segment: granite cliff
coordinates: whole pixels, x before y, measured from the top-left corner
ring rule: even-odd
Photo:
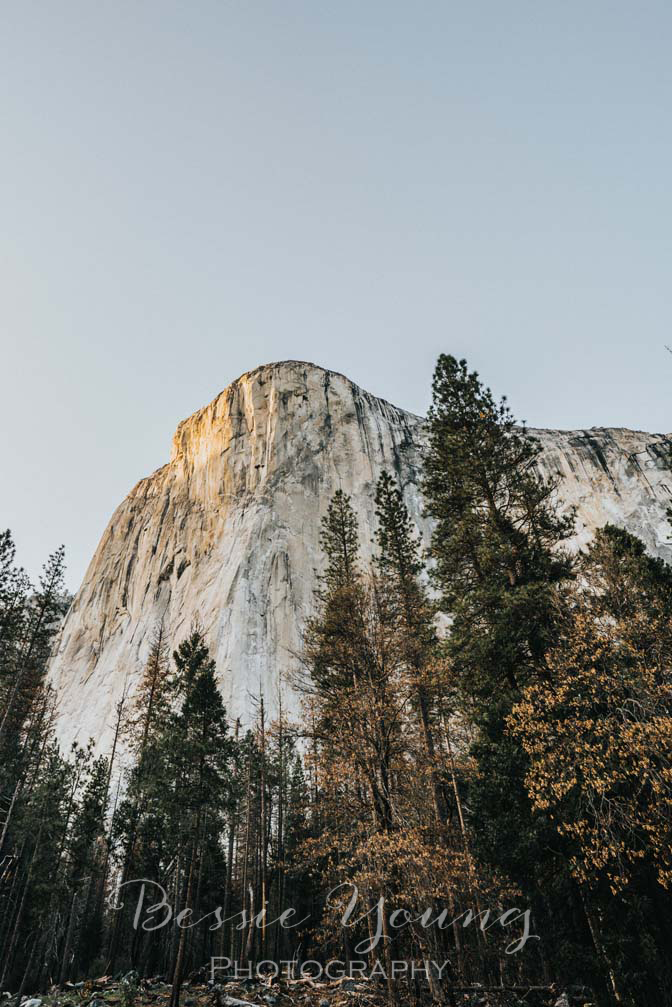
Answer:
[[[374,528],[373,486],[383,467],[396,475],[416,524],[426,539],[429,533],[418,490],[424,421],[370,394],[341,375],[307,363],[291,361],[260,367],[236,380],[211,403],[177,426],[169,463],[138,483],[114,512],[65,621],[50,668],[50,678],[58,692],[58,733],[62,743],[94,737],[104,751],[109,743],[115,704],[128,678],[131,688],[145,660],[154,627],[163,618],[171,640],[177,644],[197,616],[207,635],[217,665],[222,691],[230,713],[248,717],[251,697],[262,689],[272,706],[280,677],[296,664],[304,621],[310,610],[320,559],[318,540],[320,520],[337,488],[350,492],[368,543]],[[577,546],[586,543],[596,528],[610,520],[642,536],[652,553],[672,559],[665,513],[672,497],[672,478],[668,458],[672,436],[616,428],[571,431],[535,430],[543,446],[542,469],[562,476],[562,499],[578,509]]]

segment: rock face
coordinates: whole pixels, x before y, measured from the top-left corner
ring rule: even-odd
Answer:
[[[177,645],[196,617],[201,621],[217,664],[221,688],[230,714],[249,718],[252,697],[262,691],[272,707],[280,683],[297,664],[302,628],[310,611],[320,560],[319,522],[338,487],[351,494],[368,544],[374,529],[373,487],[383,467],[395,474],[420,533],[428,540],[430,527],[422,512],[419,490],[423,420],[367,393],[341,375],[302,362],[284,362],[261,367],[237,379],[210,404],[180,424],[174,437],[170,462],[137,484],[113,514],[65,621],[49,673],[58,694],[58,734],[63,743],[93,737],[103,751],[110,745],[114,706],[127,680],[132,689],[147,655],[154,627],[163,619],[171,641]],[[542,465],[545,474],[561,473],[563,501],[578,506],[578,545],[587,542],[595,529],[610,520],[640,535],[652,552],[672,560],[665,511],[672,498],[672,479],[668,459],[672,436],[603,428],[586,431],[535,431],[544,447]],[[297,705],[290,691],[286,703]]]

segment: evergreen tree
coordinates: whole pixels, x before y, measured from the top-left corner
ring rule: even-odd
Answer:
[[[317,595],[319,613],[308,625],[305,651],[310,673],[310,689],[319,707],[319,731],[322,741],[339,747],[342,758],[354,757],[358,764],[358,772],[370,798],[375,819],[383,831],[391,828],[394,814],[390,778],[390,762],[398,727],[392,683],[399,666],[398,654],[392,654],[395,643],[391,613],[384,593],[373,576],[365,578],[360,568],[358,525],[349,497],[339,490],[332,500],[323,522],[321,541],[327,565]]]
[[[600,627],[605,630],[616,623],[626,640],[640,652],[645,652],[661,667],[672,660],[672,567],[661,559],[649,555],[644,544],[639,538],[623,529],[608,524],[597,531],[580,563],[580,579],[585,588],[581,593],[581,604],[589,609],[591,616]]]
[[[170,803],[170,815],[178,844],[177,855],[185,880],[183,906],[200,913],[205,909],[204,902],[214,893],[209,890],[208,879],[221,866],[220,841],[223,831],[224,813],[231,802],[230,772],[233,755],[233,743],[229,736],[225,710],[215,677],[215,663],[210,657],[202,632],[195,627],[173,655],[176,669],[175,685],[179,706],[169,719],[168,728],[162,740],[170,773],[171,792],[165,795]],[[178,1007],[187,956],[187,929],[181,929],[172,970],[172,1005]]]
[[[434,580],[440,592],[442,608],[452,619],[444,649],[463,707],[475,724],[475,736],[471,751],[478,769],[467,798],[479,860],[512,879],[528,897],[539,927],[552,936],[553,962],[559,973],[583,961],[584,974],[591,978],[592,961],[586,962],[582,947],[590,942],[588,925],[567,866],[567,850],[547,815],[534,812],[525,783],[530,763],[522,745],[507,731],[507,717],[525,685],[533,681],[543,688],[553,689],[549,655],[567,619],[567,596],[574,574],[574,564],[563,545],[573,529],[573,514],[560,516],[557,511],[557,480],[543,478],[537,465],[541,447],[523,426],[518,426],[504,399],[499,403],[464,362],[442,354],[435,370],[424,483],[428,512],[435,521],[431,547]]]
[[[423,486],[429,514],[436,520],[431,547],[436,585],[441,593],[443,610],[451,614],[450,653],[464,691],[486,702],[500,687],[514,689],[536,676],[547,677],[545,657],[558,632],[559,607],[557,591],[572,575],[572,560],[562,546],[573,530],[573,514],[559,517],[555,508],[557,481],[543,478],[536,465],[542,447],[523,426],[518,426],[504,399],[499,403],[464,362],[443,354],[438,361],[433,382],[433,400],[428,419],[429,435]]]
[[[376,561],[399,631],[401,654],[406,667],[411,700],[418,713],[431,778],[436,817],[440,824],[445,824],[448,816],[448,800],[443,769],[440,763],[436,740],[436,726],[433,722],[437,714],[437,704],[442,685],[437,670],[439,666],[437,640],[434,624],[435,606],[430,601],[422,576],[425,571],[419,540],[401,493],[387,472],[383,472],[378,480],[375,499],[378,524],[376,535],[379,550]]]
[[[100,953],[102,934],[101,906],[96,896],[101,885],[105,858],[105,825],[108,797],[108,759],[104,756],[90,759],[79,787],[79,798],[65,852],[67,864],[67,880],[71,900],[65,928],[61,953],[60,983],[82,971],[86,974]]]
[[[26,605],[31,587],[28,577],[22,569],[16,566],[16,550],[10,530],[0,533],[0,698],[2,702],[2,709],[5,709],[8,700],[21,630],[26,614]]]
[[[44,974],[58,962],[59,916],[67,911],[68,891],[65,876],[65,855],[73,807],[77,770],[73,762],[68,762],[61,757],[58,747],[47,734],[32,777],[17,805],[8,838],[8,847],[12,852],[12,872],[0,892],[0,901],[3,907],[2,960],[3,964],[0,985],[22,992],[25,988],[34,989]]]
[[[362,570],[359,561],[345,565],[344,556],[357,557],[356,526],[346,497],[341,497],[327,513],[324,523],[332,528],[334,513],[338,514],[337,534],[323,535],[327,573],[317,594],[317,613],[307,629],[305,655],[310,677],[306,715],[311,742],[308,760],[315,810],[319,809],[319,829],[305,841],[306,856],[313,870],[331,888],[335,880],[356,882],[369,909],[383,896],[389,906],[416,907],[418,914],[436,901],[459,917],[459,906],[479,904],[479,893],[467,844],[459,792],[457,760],[451,757],[452,777],[445,770],[441,677],[437,672],[437,642],[433,625],[434,610],[422,581],[422,562],[417,541],[401,496],[388,476],[381,477],[377,492],[379,552],[370,571]],[[429,933],[416,922],[405,939],[384,931],[384,958],[418,953],[429,959],[454,954],[455,974],[484,976],[484,949],[473,933],[463,938],[458,923],[445,932]],[[330,906],[322,922],[333,952],[351,958],[357,940],[338,927],[338,913]],[[459,812],[452,824],[448,815],[446,787],[450,778]],[[430,978],[432,998],[441,1000],[440,985]],[[348,550],[343,549],[343,528],[351,535]],[[387,992],[396,999],[394,981]]]
[[[322,522],[320,544],[324,554],[327,558],[327,566],[322,578],[325,588],[331,591],[351,585],[356,582],[359,572],[359,547],[358,524],[349,496],[339,489],[330,502],[327,513]]]
[[[3,648],[3,696],[0,711],[0,764],[3,775],[16,778],[20,770],[17,764],[20,755],[22,732],[42,685],[54,637],[67,608],[68,600],[64,585],[64,550],[62,546],[47,560],[37,590],[31,592],[21,572],[11,572],[13,551],[5,536],[3,568],[4,576],[3,602],[5,631],[8,635]]]
[[[162,738],[168,722],[175,691],[170,666],[164,628],[162,623],[156,627],[143,673],[122,726],[127,748],[133,760],[125,775],[125,792],[114,814],[109,842],[114,849],[119,866],[117,883],[122,889],[133,876],[159,877],[164,859],[167,826],[164,803],[164,756]],[[127,926],[131,907],[122,897],[119,908],[115,910],[109,935],[107,971],[114,970],[120,946],[122,932]]]

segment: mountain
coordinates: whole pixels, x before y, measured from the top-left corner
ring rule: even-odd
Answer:
[[[319,522],[338,487],[351,494],[370,551],[374,527],[373,487],[383,467],[396,475],[414,520],[427,542],[431,526],[423,515],[419,487],[424,420],[366,392],[343,376],[308,363],[289,361],[262,366],[240,377],[205,407],[177,426],[169,463],[138,483],[114,512],[63,625],[49,674],[58,694],[58,733],[62,743],[93,737],[103,750],[109,745],[115,704],[127,681],[132,689],[147,655],[154,627],[163,619],[170,639],[176,645],[197,617],[206,631],[229,713],[249,717],[253,697],[262,692],[272,708],[281,682],[299,662],[302,626],[310,612],[320,559]],[[669,459],[672,437],[617,428],[595,428],[583,431],[534,430],[543,446],[541,466],[545,474],[560,473],[564,504],[578,507],[577,547],[587,542],[596,528],[611,521],[641,536],[651,551],[672,561],[665,511],[672,497],[672,476]],[[297,710],[297,698],[289,689],[286,702]]]

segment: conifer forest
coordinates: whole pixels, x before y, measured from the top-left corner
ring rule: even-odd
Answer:
[[[672,569],[626,530],[607,523],[583,549],[573,548],[574,516],[562,503],[561,486],[539,474],[537,441],[465,362],[443,354],[435,365],[422,475],[423,504],[433,528],[430,550],[422,548],[393,471],[382,473],[375,488],[376,530],[371,563],[352,498],[336,491],[322,520],[320,580],[297,659],[278,671],[278,694],[251,696],[252,716],[244,724],[225,709],[205,631],[198,620],[177,640],[159,623],[138,685],[126,689],[116,707],[112,747],[100,751],[96,738],[63,751],[54,738],[55,698],[47,676],[50,655],[70,600],[64,585],[65,553],[61,547],[46,559],[39,583],[27,579],[10,530],[0,536],[0,994],[3,1003],[68,1007],[218,1005],[457,1004],[672,1006]],[[300,696],[300,716],[288,713],[288,693]]]

